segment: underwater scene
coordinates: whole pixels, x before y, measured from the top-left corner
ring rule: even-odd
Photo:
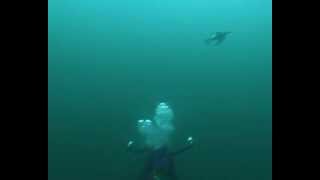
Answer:
[[[272,180],[272,0],[266,0],[126,0],[48,0],[48,180],[55,180]]]

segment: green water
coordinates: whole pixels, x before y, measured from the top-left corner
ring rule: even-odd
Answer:
[[[181,180],[271,180],[272,117],[272,23],[271,0],[133,0],[49,0],[49,29],[49,90],[48,94],[49,106],[48,144],[49,180],[124,180],[135,179],[143,163],[143,158],[126,153],[124,149],[128,140],[138,138],[136,121],[141,118],[151,118],[158,103],[164,101],[171,105],[175,113],[174,121],[176,128],[172,141],[172,148],[179,148],[191,134],[195,140],[195,148],[176,158],[177,173]],[[211,33],[218,31],[229,31],[233,32],[219,47],[208,46],[203,42]]]

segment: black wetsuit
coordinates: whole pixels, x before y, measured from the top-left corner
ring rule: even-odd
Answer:
[[[220,44],[225,40],[227,35],[231,33],[232,32],[216,32],[214,37],[211,37],[205,40],[206,44],[210,44],[211,42],[216,41],[215,45],[219,45]]]
[[[176,172],[175,168],[174,159],[175,156],[191,148],[193,144],[188,144],[187,146],[177,151],[173,152],[169,152],[167,145],[158,149],[150,149],[146,148],[140,149],[135,149],[131,147],[127,148],[130,152],[143,153],[145,152],[149,154],[148,155],[147,160],[141,173],[138,180],[154,180],[154,176],[164,176],[170,179],[171,180],[177,180]]]

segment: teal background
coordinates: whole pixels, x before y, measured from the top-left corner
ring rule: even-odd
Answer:
[[[272,6],[271,0],[124,0],[49,0],[48,12],[49,67],[48,99],[49,103],[48,132],[48,160],[49,180],[97,180],[104,179],[113,180],[135,179],[143,163],[143,157],[128,154],[125,150],[127,141],[132,139],[138,141],[139,137],[136,129],[136,120],[143,118],[151,118],[158,103],[164,101],[169,103],[175,113],[174,123],[177,129],[172,138],[172,148],[176,149],[182,146],[188,136],[193,136],[195,140],[195,148],[176,158],[177,171],[180,179],[191,180],[271,180],[272,146]],[[206,46],[204,40],[212,33],[218,31],[229,31],[234,32],[219,46]]]

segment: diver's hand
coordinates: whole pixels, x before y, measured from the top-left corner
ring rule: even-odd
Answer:
[[[188,145],[193,145],[194,141],[192,136],[191,136],[189,137],[188,137],[187,141]]]
[[[129,141],[127,145],[128,148],[130,148],[134,142],[133,141]]]

